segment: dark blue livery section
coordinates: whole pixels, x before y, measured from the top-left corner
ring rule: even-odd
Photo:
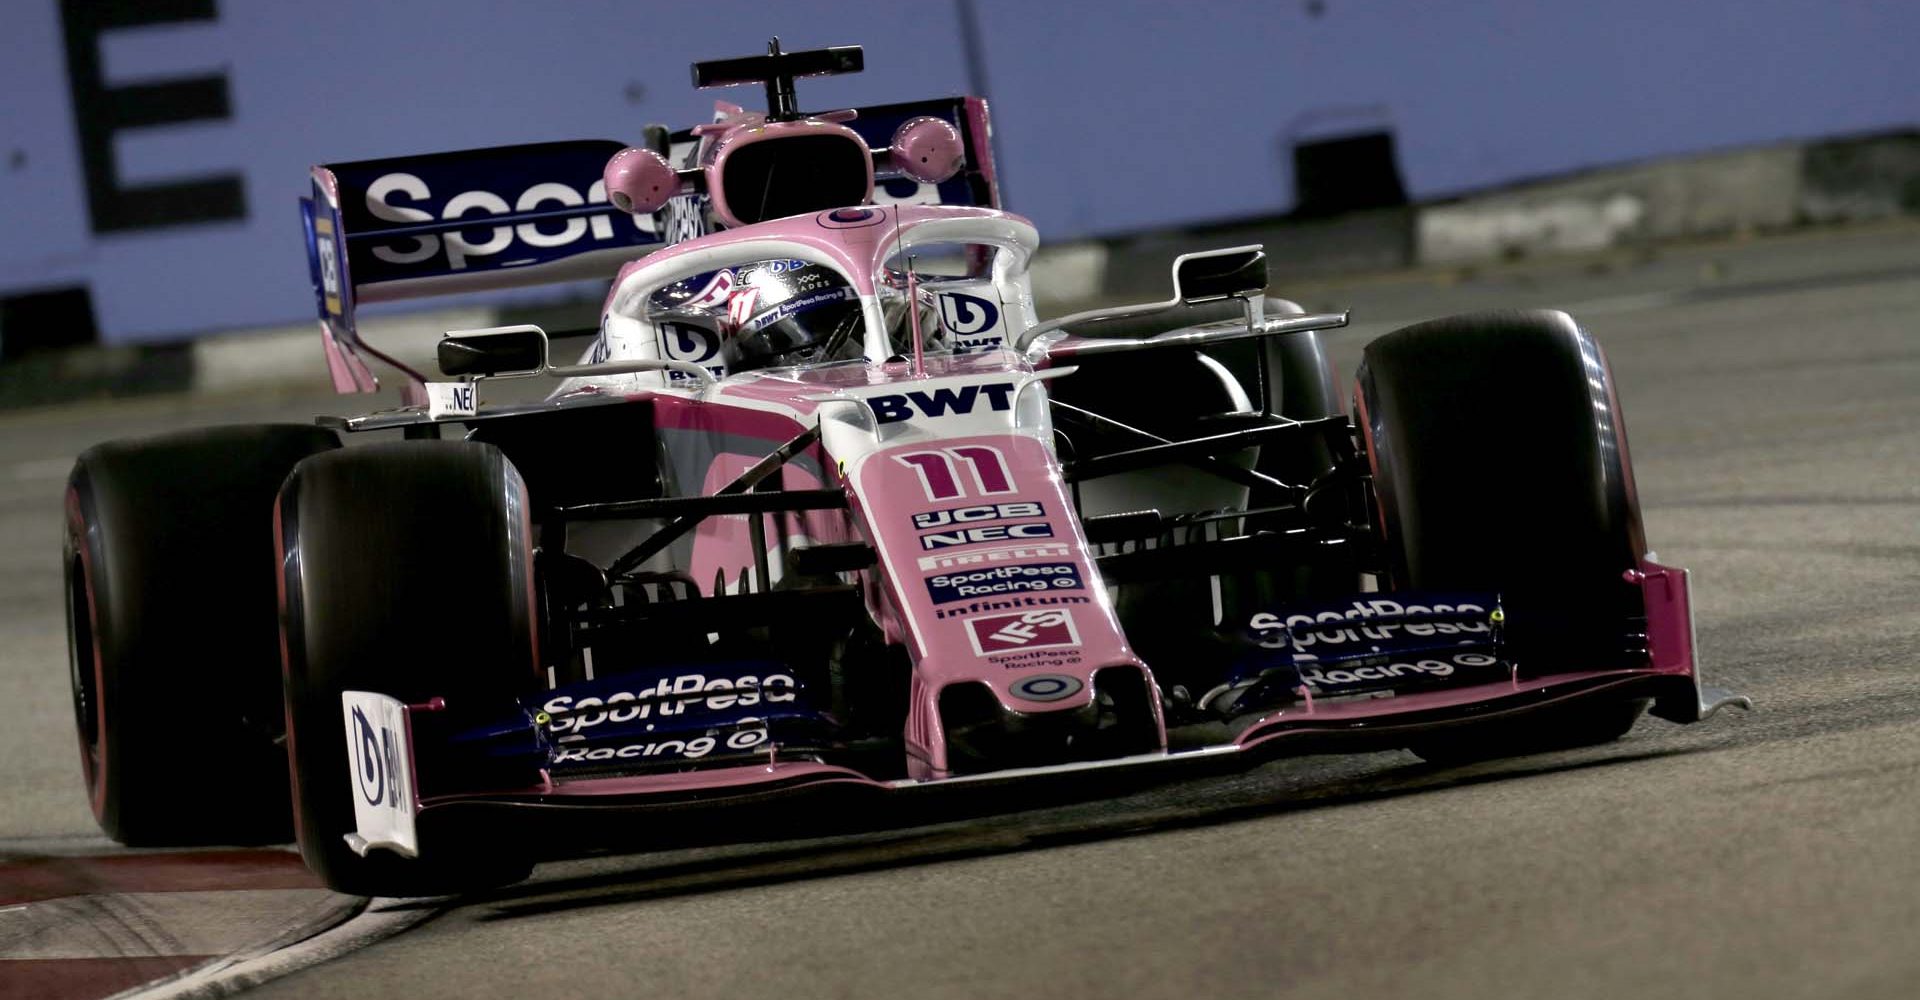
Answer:
[[[1253,615],[1249,622],[1246,651],[1232,664],[1220,696],[1213,699],[1212,708],[1233,714],[1308,698],[1387,697],[1398,692],[1485,683],[1511,677],[1512,666],[1505,654],[1503,636],[1505,613],[1496,594],[1399,592],[1392,595],[1361,594],[1339,602],[1300,603]]]
[[[549,770],[554,776],[611,771],[675,770],[701,762],[767,755],[777,747],[810,749],[827,747],[838,725],[825,705],[816,704],[817,693],[802,683],[784,663],[741,660],[733,663],[653,666],[608,678],[566,684],[520,703],[516,717],[461,732],[450,741],[470,753]]]
[[[583,140],[499,147],[327,165],[338,186],[340,219],[344,228],[348,269],[356,286],[550,264],[594,251],[627,250],[662,243],[650,220],[620,212],[608,202],[602,174],[608,160],[624,146],[613,140]]]

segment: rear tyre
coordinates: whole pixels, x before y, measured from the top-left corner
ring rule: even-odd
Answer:
[[[285,842],[292,830],[281,728],[270,518],[275,493],[297,461],[339,447],[334,434],[313,426],[264,425],[213,428],[99,445],[80,455],[65,495],[63,560],[72,689],[83,768],[93,812],[104,832],[123,844],[146,846]]]
[[[410,859],[378,849],[361,858],[344,840],[356,828],[341,698],[345,690],[380,692],[411,705],[444,698],[447,717],[496,717],[535,685],[538,661],[532,607],[530,539],[524,485],[510,463],[492,446],[466,442],[404,441],[356,448],[317,457],[299,466],[281,493],[277,512],[282,550],[286,714],[299,844],[306,863],[334,890],[360,895],[407,896],[450,894],[519,881],[532,870],[526,853],[512,839],[474,831],[419,825],[420,858]],[[424,759],[417,773],[427,795],[450,776],[446,762]]]
[[[1390,578],[1401,589],[1494,591],[1503,596],[1509,652],[1526,673],[1644,666],[1644,652],[1633,646],[1645,608],[1638,590],[1623,579],[1645,550],[1625,439],[1609,371],[1599,345],[1566,314],[1552,311],[1503,311],[1460,316],[1407,327],[1369,343],[1358,374],[1357,413],[1367,440]],[[1532,752],[1549,735],[1529,722],[1466,730],[1416,749],[1428,760]],[[1638,702],[1559,712],[1544,727],[1586,744],[1623,735],[1643,707]]]

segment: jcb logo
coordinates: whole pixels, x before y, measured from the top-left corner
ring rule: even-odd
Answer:
[[[1044,507],[1039,502],[1022,501],[1010,503],[982,504],[936,510],[915,514],[912,519],[916,529],[923,530],[964,523],[1025,518],[1045,517]]]

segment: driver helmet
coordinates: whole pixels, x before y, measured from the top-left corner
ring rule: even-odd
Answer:
[[[853,359],[861,356],[863,316],[859,295],[849,282],[831,267],[791,259],[762,261],[736,269],[734,282],[728,294],[722,354],[730,372]]]

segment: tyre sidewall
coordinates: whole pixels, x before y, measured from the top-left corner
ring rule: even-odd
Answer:
[[[531,559],[524,487],[512,466],[493,446],[464,442],[408,441],[357,448],[303,464],[287,482],[274,514],[281,546],[281,598],[288,740],[300,847],[305,860],[332,888],[361,895],[437,895],[523,878],[529,867],[509,843],[478,843],[420,820],[421,858],[410,860],[380,849],[361,857],[346,847],[344,836],[355,829],[341,691],[371,690],[413,705],[438,697],[453,705],[512,706],[514,697],[530,690],[538,667],[532,612]]]

